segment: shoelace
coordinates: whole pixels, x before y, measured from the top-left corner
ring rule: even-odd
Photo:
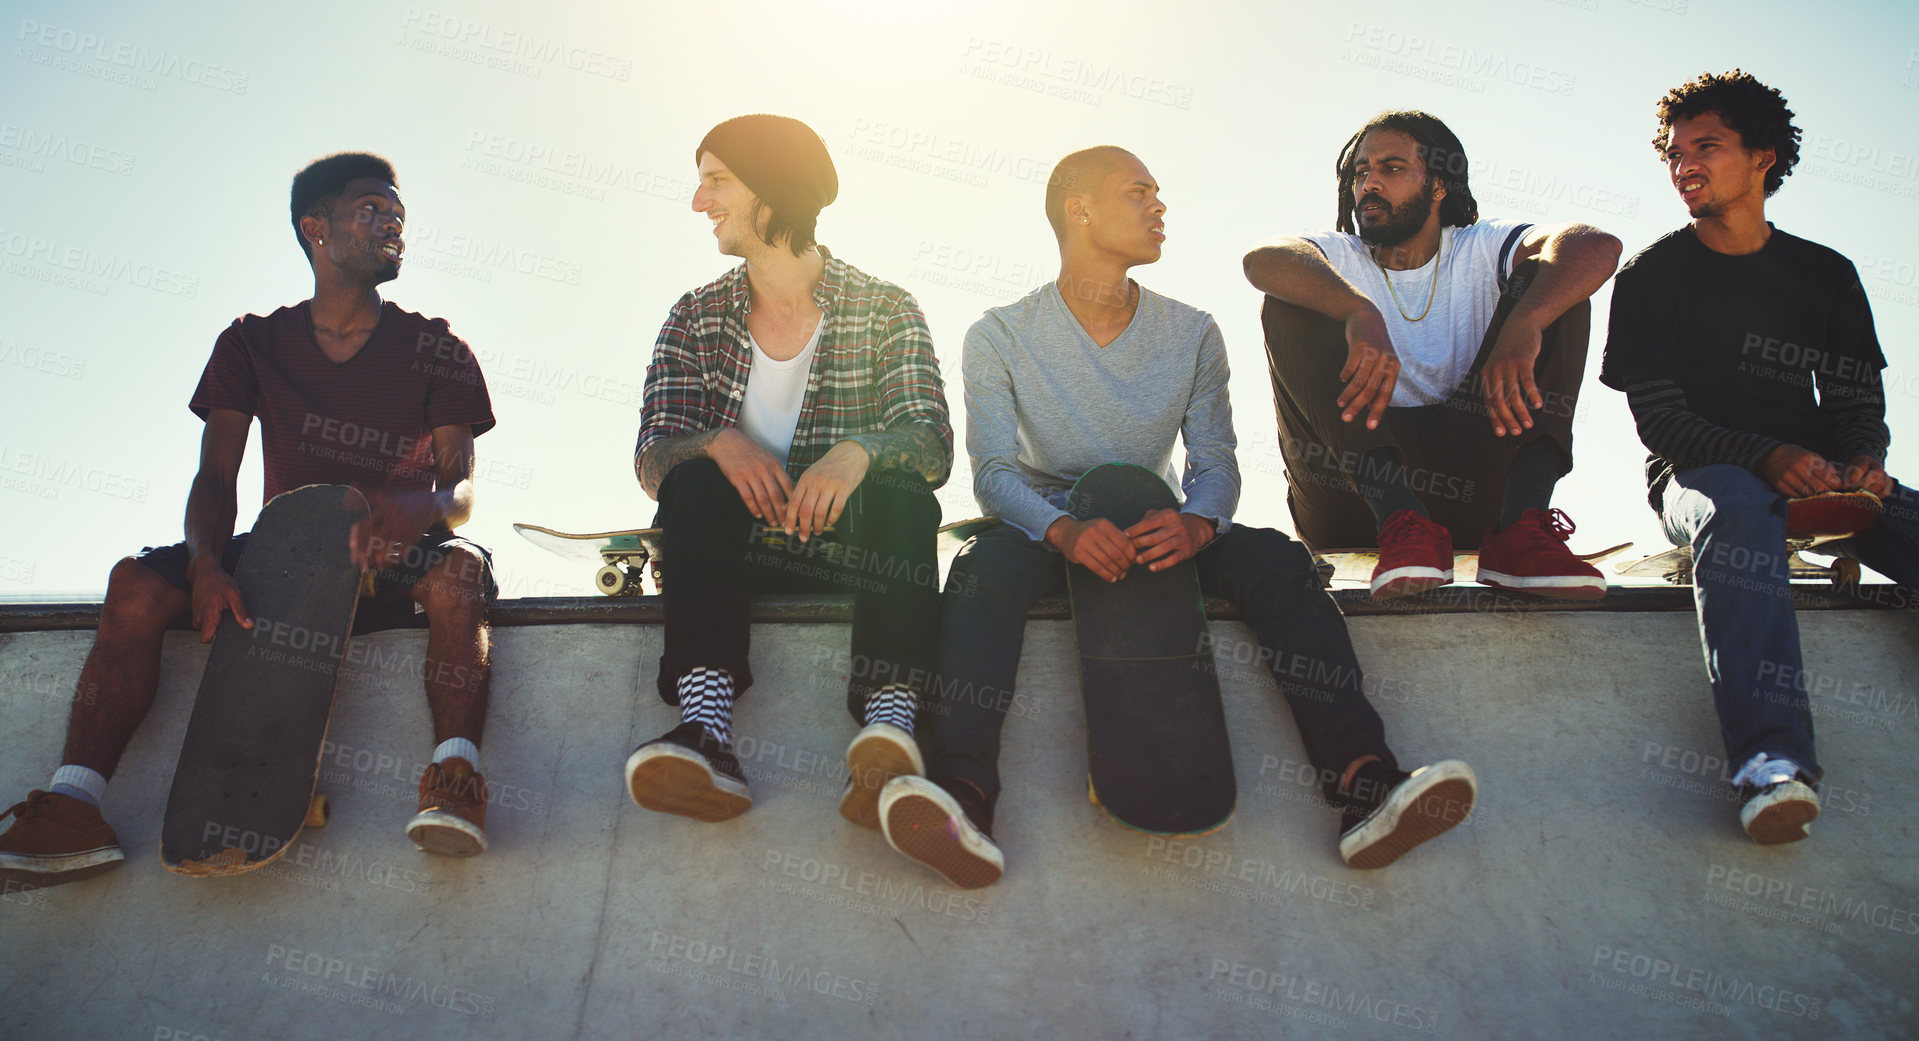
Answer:
[[[478,774],[471,774],[463,779],[457,778],[439,763],[429,763],[428,769],[433,775],[426,785],[430,794],[442,797],[456,796],[471,801],[485,802],[485,795],[479,788]]]
[[[0,821],[12,816],[22,820],[29,819],[43,810],[52,797],[52,793],[38,790],[32,790],[27,800],[17,803],[0,814]]]
[[[1404,510],[1393,515],[1382,530],[1378,541],[1383,545],[1397,539],[1422,535],[1424,526],[1432,523],[1426,518],[1411,510]]]
[[[1793,760],[1780,757],[1772,757],[1765,753],[1758,753],[1746,764],[1732,780],[1735,787],[1744,786],[1763,788],[1776,784],[1795,780],[1801,771]]]
[[[1532,547],[1550,547],[1568,542],[1576,527],[1564,511],[1553,507],[1550,511],[1538,511],[1540,520],[1535,524],[1520,523],[1520,532],[1527,544]]]

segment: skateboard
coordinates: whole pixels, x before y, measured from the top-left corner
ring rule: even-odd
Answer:
[[[1117,821],[1134,829],[1160,835],[1202,835],[1224,826],[1235,811],[1236,787],[1220,691],[1210,649],[1196,566],[1190,559],[1158,573],[1136,565],[1117,583],[1108,583],[1078,564],[1068,564],[1068,585],[1079,657],[1088,742],[1089,798]],[[1178,507],[1177,498],[1157,474],[1138,466],[1108,464],[1091,468],[1074,487],[1068,504],[1077,519],[1107,518],[1123,529],[1137,522],[1148,510]]]
[[[595,587],[608,596],[644,596],[643,576],[650,577],[655,594],[663,593],[661,528],[648,528],[580,534],[568,533],[534,524],[516,523],[513,529],[533,543],[564,558],[601,564],[595,576]],[[998,523],[993,518],[973,518],[941,526],[937,531],[942,551],[955,550],[973,535]],[[770,547],[785,549],[787,536],[780,529],[758,526],[756,538]],[[820,546],[821,557],[831,561],[839,550],[836,542]]]
[[[1369,586],[1372,573],[1378,562],[1379,550],[1374,548],[1325,550],[1314,554],[1314,563],[1324,585],[1330,589],[1336,582]],[[1463,550],[1454,553],[1455,584],[1476,582],[1479,553],[1475,551]],[[1610,559],[1630,548],[1633,544],[1629,542],[1608,547],[1596,552],[1577,555],[1580,560],[1594,564]]]
[[[187,876],[235,875],[261,868],[282,855],[304,827],[325,825],[326,796],[316,794],[322,746],[362,584],[362,570],[348,558],[350,527],[368,512],[366,499],[345,485],[310,485],[278,495],[262,509],[233,575],[255,627],[246,630],[229,614],[222,618],[203,673],[173,781],[162,831],[161,858],[168,871]]]
[[[1789,500],[1787,520],[1788,581],[1826,581],[1836,586],[1857,584],[1862,574],[1859,560],[1839,555],[1827,566],[1804,559],[1800,554],[1852,536],[1876,523],[1883,511],[1883,503],[1876,495],[1863,491],[1825,493]],[[1692,582],[1693,560],[1691,546],[1678,547],[1618,566],[1620,575],[1657,578],[1682,586]]]
[[[643,596],[642,574],[650,573],[656,594],[663,591],[660,544],[661,529],[649,528],[581,534],[566,533],[539,525],[514,523],[514,530],[536,545],[564,558],[601,564],[595,575],[595,584],[601,593],[611,596]]]

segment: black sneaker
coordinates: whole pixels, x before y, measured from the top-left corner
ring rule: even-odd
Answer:
[[[1733,780],[1741,803],[1740,820],[1747,833],[1759,845],[1772,845],[1796,842],[1809,837],[1809,825],[1821,812],[1814,780],[1789,759],[1775,758],[1762,754],[1755,757]]]
[[[1339,848],[1343,860],[1354,869],[1374,869],[1388,866],[1416,846],[1453,828],[1471,814],[1478,786],[1472,768],[1462,761],[1446,760],[1407,773],[1389,768],[1377,760],[1359,767],[1349,788],[1333,792],[1333,802],[1344,810]]]
[[[660,738],[637,747],[625,764],[627,788],[634,802],[644,808],[710,822],[724,821],[745,812],[751,805],[750,791],[738,760],[729,747],[716,740],[697,722],[684,722]]]
[[[890,780],[880,794],[879,811],[882,829],[890,846],[903,855],[935,871],[960,888],[975,889],[992,885],[1003,875],[1003,855],[990,836],[991,812],[982,796],[966,782],[936,783],[920,776],[903,775]]]

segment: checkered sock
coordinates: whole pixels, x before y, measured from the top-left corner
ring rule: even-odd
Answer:
[[[102,775],[88,767],[65,763],[55,771],[49,785],[49,791],[81,800],[98,807],[105,790],[106,780]]]
[[[714,738],[726,746],[731,747],[731,719],[735,692],[731,675],[726,670],[700,667],[691,670],[678,681],[677,688],[683,722],[697,722]]]
[[[909,734],[913,733],[916,701],[915,693],[906,686],[894,684],[882,688],[869,695],[864,708],[864,724],[886,723],[897,726]]]

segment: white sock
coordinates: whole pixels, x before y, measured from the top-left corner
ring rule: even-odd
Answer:
[[[731,748],[731,717],[735,693],[731,676],[726,670],[696,667],[679,679],[677,688],[683,722],[697,722],[716,740],[726,747]]]
[[[869,695],[864,710],[864,724],[886,723],[897,726],[909,734],[913,734],[916,698],[914,692],[907,686],[894,684],[882,688]]]
[[[88,767],[72,764],[63,764],[54,771],[49,787],[52,792],[83,800],[98,808],[103,797],[107,782],[104,776]]]
[[[475,772],[479,772],[479,750],[474,742],[466,738],[456,737],[442,742],[434,749],[432,762],[436,764],[442,763],[451,758],[460,758],[466,760]]]

